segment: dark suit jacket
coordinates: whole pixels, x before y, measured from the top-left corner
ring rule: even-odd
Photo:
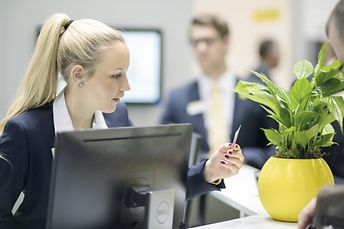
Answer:
[[[51,150],[54,146],[55,131],[54,129],[52,103],[23,113],[11,119],[6,125],[3,133],[0,138],[0,153],[10,162],[0,159],[0,228],[9,229],[45,229],[52,160],[52,155]],[[204,164],[200,163],[189,170],[188,179],[188,189],[187,194],[189,198],[218,188],[207,183],[203,177],[203,168]],[[105,121],[109,127],[131,126],[126,107],[123,103],[119,103],[114,113],[108,114],[104,114]],[[26,194],[22,203],[14,216],[12,215],[11,211],[19,195],[22,191]]]
[[[266,145],[268,143],[263,132],[260,128],[267,128],[271,126],[271,121],[267,118],[266,113],[258,104],[248,100],[239,99],[237,93],[235,96],[234,112],[231,132],[232,136],[229,136],[229,139],[233,139],[233,136],[237,128],[241,125],[241,130],[237,142],[242,147],[246,163],[256,167],[260,169],[269,156]],[[194,81],[186,85],[171,92],[169,96],[160,122],[163,124],[174,123],[191,123],[193,127],[193,131],[201,135],[203,140],[201,146],[202,153],[207,153],[209,150],[209,146],[207,142],[207,131],[204,124],[203,114],[201,113],[192,116],[187,113],[187,105],[191,102],[200,100],[198,81]]]
[[[335,177],[335,182],[338,183],[344,184],[344,136],[341,132],[340,128],[337,122],[332,122],[333,126],[336,133],[333,139],[333,141],[337,143],[337,144],[332,145],[331,147],[327,147],[321,150],[325,153],[325,156],[323,157],[328,164],[331,169],[333,174]]]

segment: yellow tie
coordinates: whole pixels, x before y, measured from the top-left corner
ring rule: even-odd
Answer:
[[[219,86],[218,83],[214,83],[211,92],[211,101],[209,115],[209,121],[210,121],[208,129],[208,141],[211,153],[218,149],[220,146],[227,142],[228,134],[228,128],[226,125],[222,105],[223,107],[223,100],[221,95],[221,91]]]

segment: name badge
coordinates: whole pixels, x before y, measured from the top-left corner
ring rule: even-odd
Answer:
[[[199,100],[197,101],[193,101],[187,104],[187,111],[188,115],[193,116],[204,112],[205,110],[205,103],[203,101]]]

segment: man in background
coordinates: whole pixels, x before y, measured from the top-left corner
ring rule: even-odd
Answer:
[[[257,104],[251,101],[239,99],[232,91],[238,81],[238,77],[233,72],[226,62],[226,58],[227,54],[230,49],[230,31],[226,21],[217,16],[213,15],[204,14],[194,17],[192,20],[189,35],[189,39],[201,71],[198,75],[196,79],[172,91],[166,101],[165,108],[160,122],[163,124],[174,123],[191,123],[193,127],[193,131],[199,134],[202,138],[201,145],[201,153],[199,160],[207,159],[208,155],[216,150],[217,147],[225,142],[232,142],[235,131],[241,126],[241,130],[237,142],[242,147],[246,163],[260,169],[269,156],[266,150],[267,141],[261,128],[267,128],[268,119],[264,110]]]
[[[208,153],[213,152],[217,146],[224,142],[231,142],[235,132],[241,124],[240,134],[237,142],[241,145],[245,156],[246,163],[258,168],[262,166],[268,157],[265,152],[267,141],[261,128],[267,127],[268,123],[268,119],[264,110],[256,103],[246,100],[242,100],[235,94],[232,91],[238,81],[238,78],[229,67],[226,61],[227,54],[230,49],[230,32],[227,23],[222,19],[214,15],[200,15],[193,18],[189,35],[189,39],[201,70],[201,72],[196,79],[191,82],[172,91],[169,96],[161,119],[161,124],[176,123],[191,123],[193,126],[193,131],[201,135],[202,139],[201,147],[202,155],[202,159],[207,158]]]
[[[265,74],[271,81],[271,70],[277,67],[279,63],[280,57],[280,55],[277,44],[272,40],[268,39],[267,40],[263,40],[260,44],[258,50],[260,61],[259,60],[259,65],[258,67],[254,69],[254,71]],[[258,79],[252,72],[249,77],[251,81],[252,80],[256,80]]]

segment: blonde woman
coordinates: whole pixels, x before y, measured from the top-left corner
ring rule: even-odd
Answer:
[[[131,90],[126,74],[129,64],[129,51],[122,36],[115,30],[98,21],[87,19],[73,21],[67,15],[57,14],[50,17],[43,26],[32,58],[20,88],[18,96],[10,107],[7,116],[0,122],[0,151],[9,163],[0,163],[0,228],[15,228],[36,229],[45,228],[49,184],[55,133],[59,131],[86,128],[104,128],[130,125],[126,108],[120,101],[126,91]],[[239,145],[227,145],[222,146],[209,160],[190,169],[188,176],[188,197],[190,197],[223,187],[223,183],[215,181],[236,174],[242,164],[243,158]],[[67,83],[66,88],[56,96],[58,73],[62,76]],[[13,206],[22,191],[26,195],[14,216],[11,212]]]

